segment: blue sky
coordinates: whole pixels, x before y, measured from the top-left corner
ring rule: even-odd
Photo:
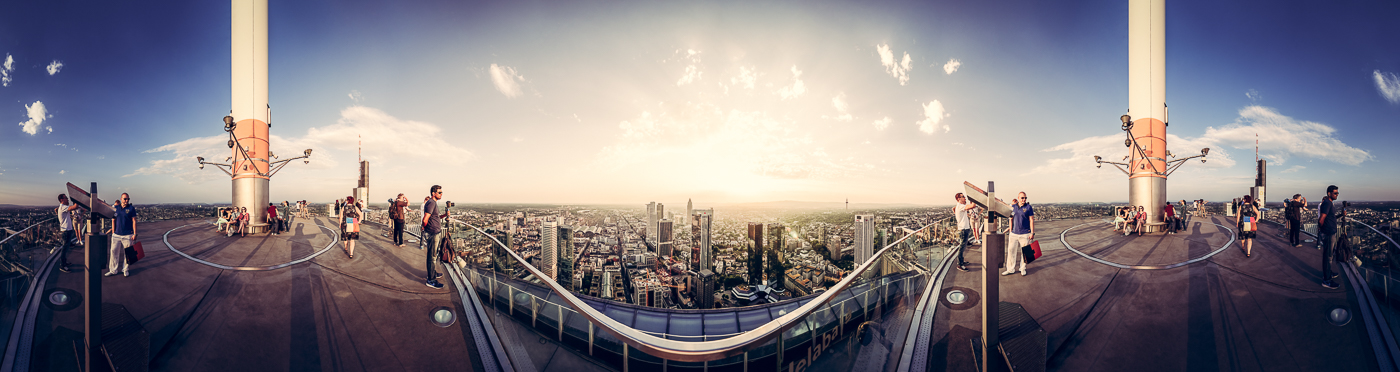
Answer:
[[[1126,201],[1126,178],[1115,169],[1095,169],[1091,155],[1124,156],[1117,122],[1127,103],[1127,2],[841,2],[440,2],[272,1],[270,5],[270,94],[274,151],[287,155],[314,148],[311,164],[291,164],[272,180],[272,199],[325,201],[346,195],[355,184],[357,146],[371,163],[372,195],[423,194],[433,183],[447,187],[447,198],[463,202],[628,203],[738,202],[788,200],[947,204],[962,181],[997,181],[1000,190],[1024,190],[1039,202]],[[229,201],[229,180],[217,169],[198,170],[195,155],[217,160],[229,155],[219,120],[230,108],[229,4],[218,2],[23,2],[0,12],[0,54],[12,59],[0,79],[0,204],[49,204],[65,183],[99,182],[104,192],[129,191],[137,203]],[[1222,199],[1243,195],[1252,184],[1255,133],[1270,167],[1271,198],[1301,193],[1316,198],[1327,184],[1338,184],[1351,200],[1400,200],[1400,169],[1383,159],[1400,155],[1391,143],[1400,136],[1400,48],[1394,48],[1400,4],[1367,2],[1320,6],[1314,3],[1170,1],[1167,5],[1167,101],[1172,113],[1168,147],[1180,155],[1212,147],[1210,161],[1185,165],[1169,180],[1168,199]]]

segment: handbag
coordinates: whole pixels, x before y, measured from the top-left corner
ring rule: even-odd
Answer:
[[[1040,247],[1037,241],[1032,241],[1030,244],[1021,248],[1025,263],[1030,263],[1042,256],[1042,252]]]
[[[144,258],[145,254],[142,245],[142,243],[138,241],[131,246],[125,248],[124,250],[126,263],[129,265],[133,264]]]

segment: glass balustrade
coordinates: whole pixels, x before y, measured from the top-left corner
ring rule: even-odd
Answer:
[[[517,263],[501,268],[503,260],[493,259],[465,262],[459,265],[481,303],[509,316],[510,321],[531,328],[540,335],[611,366],[621,366],[626,363],[629,370],[708,371],[780,370],[807,370],[815,362],[845,349],[846,363],[852,363],[861,344],[852,337],[864,322],[887,320],[895,309],[912,311],[929,279],[927,268],[934,267],[951,247],[940,243],[956,233],[952,224],[940,220],[893,244],[884,257],[921,270],[889,272],[873,269],[854,274],[858,279],[831,295],[825,304],[811,311],[777,337],[744,347],[746,351],[722,358],[700,362],[675,361],[651,355],[608,333],[571,306],[546,284],[528,274],[529,281],[517,278]],[[769,324],[819,298],[823,294],[813,294],[781,302],[741,307],[701,310],[667,309],[642,306],[574,294],[578,299],[592,309],[630,329],[662,339],[684,342],[702,342],[728,339]],[[498,247],[489,237],[474,229],[458,225],[453,233],[469,253],[501,254],[490,250]],[[909,325],[894,325],[903,329]]]

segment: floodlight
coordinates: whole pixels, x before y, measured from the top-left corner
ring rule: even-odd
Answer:
[[[1130,115],[1124,114],[1120,118],[1122,130],[1127,131],[1131,129],[1133,125],[1131,119]]]
[[[1132,142],[1131,139],[1125,139],[1125,147],[1130,147],[1132,146]]]
[[[1201,154],[1204,156],[1207,155],[1210,149],[1208,148],[1204,148],[1201,150]]]
[[[199,168],[202,169],[204,168],[204,159],[201,155],[201,157],[197,157],[197,159],[199,163]]]
[[[234,142],[231,138],[230,140],[228,140],[227,144],[229,148],[233,148],[234,146]]]
[[[234,118],[231,116],[226,116],[223,118],[224,126],[224,130],[227,132],[231,132],[236,127],[236,123],[234,122]]]
[[[309,157],[311,155],[312,151],[312,149],[307,149],[304,151],[304,155]]]

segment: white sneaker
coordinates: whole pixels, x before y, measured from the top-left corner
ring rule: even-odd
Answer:
[[[1000,274],[1004,276],[1010,275],[1014,273],[1014,271],[1005,271]]]
[[[106,272],[108,273],[103,274],[104,277],[109,276],[113,276],[117,274],[117,273],[113,271]]]
[[[125,277],[129,277],[129,271],[123,271],[122,276]]]

